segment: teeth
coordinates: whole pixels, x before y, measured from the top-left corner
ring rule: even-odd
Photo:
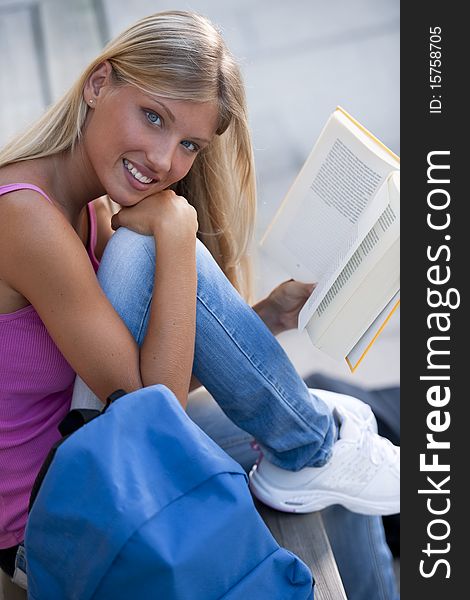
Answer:
[[[126,159],[123,160],[124,164],[126,168],[134,177],[136,179],[142,183],[146,183],[147,184],[152,182],[154,180],[151,178],[149,178],[143,175],[133,166],[131,162]]]

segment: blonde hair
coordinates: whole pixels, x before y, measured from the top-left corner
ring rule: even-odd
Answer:
[[[251,292],[251,280],[249,250],[255,220],[256,198],[253,156],[248,123],[244,88],[238,65],[226,47],[221,35],[208,19],[195,13],[179,11],[169,11],[148,16],[126,30],[109,43],[66,94],[48,109],[46,113],[24,133],[18,136],[0,152],[0,167],[11,163],[73,150],[80,139],[88,108],[83,96],[85,83],[97,67],[106,60],[111,64],[115,83],[133,85],[148,93],[174,99],[198,102],[218,101],[219,117],[217,135],[208,147],[199,153],[188,175],[174,187],[176,192],[182,194],[196,208],[200,227],[199,235],[231,282],[248,299]]]

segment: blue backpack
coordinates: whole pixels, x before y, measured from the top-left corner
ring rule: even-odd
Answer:
[[[309,600],[313,598],[313,583],[310,571],[300,559],[277,544],[254,507],[244,471],[188,417],[173,394],[163,385],[154,385],[126,395],[112,403],[107,410],[77,430],[58,445],[39,479],[41,483],[31,508],[26,531],[25,546],[28,576],[28,597],[32,600],[96,599],[229,600]]]

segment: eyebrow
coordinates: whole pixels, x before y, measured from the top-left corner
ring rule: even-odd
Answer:
[[[158,104],[163,107],[168,114],[173,123],[174,121],[175,123],[175,118],[171,111],[170,110],[165,104],[154,98],[152,98],[152,101]]]
[[[151,96],[151,100],[156,103],[163,107],[169,116],[172,122],[175,122],[175,117],[168,107],[162,102],[152,97]],[[211,141],[206,139],[193,136],[191,136],[191,139],[200,143],[209,145]]]

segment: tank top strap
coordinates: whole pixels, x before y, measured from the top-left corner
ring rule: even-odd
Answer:
[[[47,199],[51,204],[53,204],[52,200],[48,196],[42,189],[37,186],[33,184],[25,183],[16,183],[14,184],[9,184],[0,186],[0,195],[19,190],[28,189],[32,190],[37,192]]]

